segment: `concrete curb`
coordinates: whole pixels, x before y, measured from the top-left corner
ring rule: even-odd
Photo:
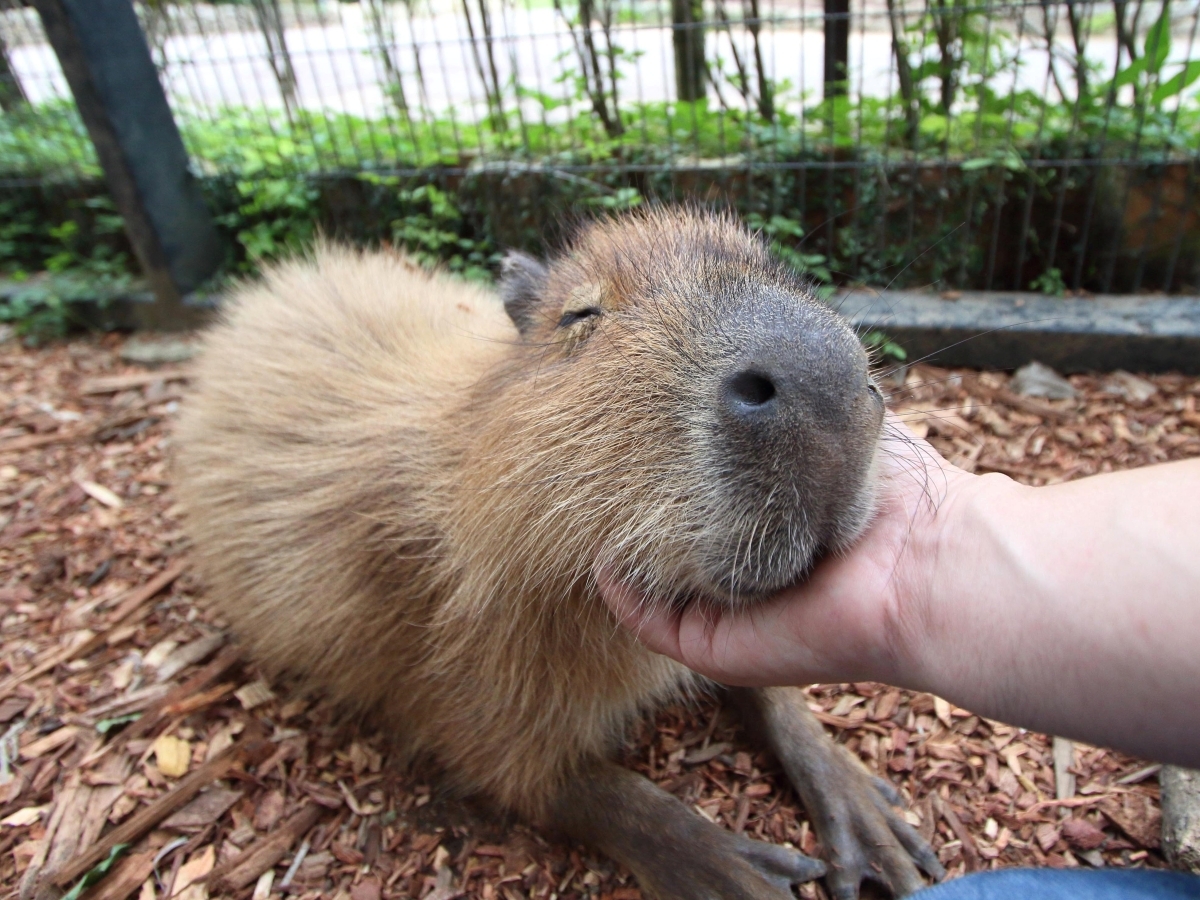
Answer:
[[[1061,372],[1128,370],[1136,372],[1176,371],[1200,375],[1200,296],[1114,295],[1079,298],[1055,298],[1039,294],[1011,292],[965,292],[953,300],[922,292],[853,290],[836,295],[831,302],[863,333],[880,330],[906,350],[909,363],[924,359],[937,364],[978,368],[1015,369],[1035,359]],[[206,324],[219,305],[218,294],[186,297],[179,319],[165,325],[153,316],[154,298],[139,284],[126,294],[110,297],[103,303],[78,300],[72,306],[80,325],[101,330],[138,330],[152,325],[159,330],[189,330]],[[29,288],[30,284],[0,281],[0,299]]]
[[[863,332],[878,329],[905,349],[910,362],[924,359],[937,364],[982,368],[1015,369],[1035,359],[1061,372],[1124,370],[1139,372],[1176,371],[1200,375],[1200,297],[1137,295],[1060,298],[1030,293],[1004,292],[966,292],[952,300],[928,293],[854,290],[837,295],[832,302]]]

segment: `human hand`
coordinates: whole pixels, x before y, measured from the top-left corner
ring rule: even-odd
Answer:
[[[746,686],[789,685],[856,680],[901,681],[911,661],[920,654],[925,632],[923,622],[942,533],[956,507],[981,479],[949,464],[927,442],[914,438],[895,415],[888,414],[881,443],[879,504],[876,516],[860,540],[846,552],[821,561],[806,581],[786,590],[768,602],[738,609],[693,605],[681,610],[663,609],[601,571],[597,576],[602,595],[621,622],[644,644],[721,683]]]

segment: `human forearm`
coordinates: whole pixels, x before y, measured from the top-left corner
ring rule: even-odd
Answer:
[[[1149,756],[1194,764],[1200,763],[1200,460],[1096,477],[1049,488],[1027,488],[1000,480],[972,485],[971,497],[947,510],[949,517],[926,552],[924,588],[901,600],[898,624],[903,634],[892,680],[938,693],[974,711],[1020,725],[1115,745]]]

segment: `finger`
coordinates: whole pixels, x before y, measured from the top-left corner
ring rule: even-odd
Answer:
[[[595,574],[602,598],[621,622],[645,647],[674,659],[695,671],[721,683],[742,686],[807,683],[822,680],[819,675],[826,667],[820,660],[819,650],[808,642],[809,634],[823,634],[823,628],[809,629],[803,627],[810,614],[797,588],[788,596],[757,606],[735,611],[711,605],[693,604],[680,611],[657,604],[601,567]]]
[[[630,586],[616,579],[608,570],[601,568],[596,571],[596,580],[602,598],[616,616],[619,622],[636,637],[638,641],[652,650],[680,661],[682,656],[679,637],[680,625],[680,613],[656,607],[647,601],[646,597]]]
[[[872,776],[872,782],[876,789],[886,800],[890,805],[898,807],[904,807],[905,805],[903,798],[893,784],[885,778],[877,776]]]
[[[804,855],[797,850],[756,840],[743,838],[739,843],[742,854],[758,866],[784,877],[788,883],[802,883],[816,879],[826,874],[827,866],[823,861]]]
[[[744,686],[800,683],[795,680],[796,671],[806,658],[803,648],[779,622],[785,611],[772,603],[756,608],[736,611],[709,607],[691,607],[680,616],[678,624],[679,660],[690,668],[725,684]]]
[[[912,827],[892,810],[888,810],[886,814],[889,826],[893,834],[918,867],[936,882],[945,878],[945,870],[933,850]]]

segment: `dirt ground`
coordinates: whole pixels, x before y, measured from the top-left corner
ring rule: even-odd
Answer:
[[[29,350],[10,340],[0,345],[0,884],[29,898],[55,878],[67,887],[108,856],[113,842],[127,845],[87,899],[283,895],[307,898],[584,898],[631,900],[642,896],[631,878],[612,863],[440,793],[435,773],[390,766],[386,740],[336,724],[329,710],[263,682],[203,604],[203,587],[188,569],[188,547],[170,485],[171,425],[186,383],[186,366],[152,370],[119,362],[121,338],[111,335]],[[934,845],[951,874],[1004,866],[1160,866],[1157,766],[1110,751],[1071,743],[980,718],[934,697],[858,682],[813,687],[810,702],[834,737],[899,787],[909,805],[906,816]],[[1073,376],[1079,398],[1054,402],[1013,394],[1007,375],[922,368],[909,369],[893,397],[912,427],[963,466],[1041,484],[1200,454],[1200,379],[1175,376]],[[714,701],[664,710],[626,745],[625,760],[709,818],[735,830],[819,853],[815,836],[772,759],[750,748],[732,717]],[[824,896],[819,885],[806,885],[802,897]]]

